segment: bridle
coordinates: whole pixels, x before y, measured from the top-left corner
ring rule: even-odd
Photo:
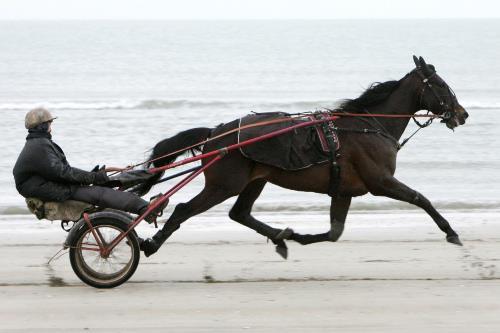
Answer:
[[[419,99],[419,109],[424,105],[422,103],[426,88],[428,88],[437,100],[440,106],[442,113],[441,111],[440,115],[442,119],[441,122],[447,122],[452,118],[456,116],[455,111],[455,107],[454,98],[450,98],[451,102],[451,105],[447,103],[442,99],[442,95],[438,94],[430,80],[436,75],[436,71],[433,71],[432,74],[426,77],[422,71],[422,67],[418,66],[415,71],[421,79],[421,81],[423,84],[418,101]],[[452,97],[456,96],[452,89],[451,89],[447,83],[443,79],[443,83],[449,93],[448,97]],[[420,125],[417,121],[417,125],[421,126]]]
[[[451,105],[447,103],[442,99],[442,95],[438,94],[430,80],[436,75],[436,71],[432,69],[432,73],[428,76],[424,75],[422,66],[417,66],[414,71],[417,73],[420,78],[423,85],[418,100],[418,109],[425,109],[422,102],[426,89],[428,88],[439,103],[441,110],[437,117],[441,119],[441,123],[445,123],[456,116],[454,98],[456,95],[446,82],[443,79],[443,83],[448,91],[451,102]],[[416,117],[412,117],[412,119],[418,127],[412,134],[397,145],[397,149],[399,150],[422,129],[427,127],[432,124],[434,117],[429,117],[429,119],[422,123],[417,120]],[[382,128],[386,135],[390,136],[392,140],[398,142],[398,141],[388,134],[388,132],[376,118],[373,118],[376,122]],[[370,113],[366,109],[365,112]],[[426,112],[429,114],[430,110]]]

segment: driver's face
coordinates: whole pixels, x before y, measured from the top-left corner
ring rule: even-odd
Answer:
[[[52,129],[52,121],[50,121],[49,124],[48,129],[48,133],[51,133]]]

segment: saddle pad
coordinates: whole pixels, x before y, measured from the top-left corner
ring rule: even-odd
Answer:
[[[329,152],[324,150],[325,146],[324,138],[320,138],[319,131],[323,136],[321,126],[309,126],[301,128],[255,143],[244,146],[240,148],[241,153],[246,157],[257,162],[290,171],[304,169],[317,164],[328,162],[329,158]],[[289,114],[281,112],[275,112],[271,113],[251,114],[239,119],[239,127],[243,127],[250,124],[258,123],[280,118],[289,118],[288,121],[244,129],[240,129],[238,136],[238,142],[242,142],[254,138],[304,122],[311,121],[311,117],[307,116],[300,118],[290,118]]]

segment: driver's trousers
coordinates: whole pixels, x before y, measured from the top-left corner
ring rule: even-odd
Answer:
[[[106,187],[96,186],[79,186],[74,189],[70,199],[84,202],[104,208],[111,208],[135,214],[140,214],[143,209],[148,205],[148,202],[134,194],[129,192],[125,192]]]

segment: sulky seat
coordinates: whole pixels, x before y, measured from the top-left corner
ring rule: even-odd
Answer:
[[[29,210],[39,219],[45,219],[53,221],[55,220],[68,221],[78,221],[86,211],[92,210],[94,206],[84,202],[70,200],[62,202],[44,202],[37,198],[26,198],[26,202]]]

